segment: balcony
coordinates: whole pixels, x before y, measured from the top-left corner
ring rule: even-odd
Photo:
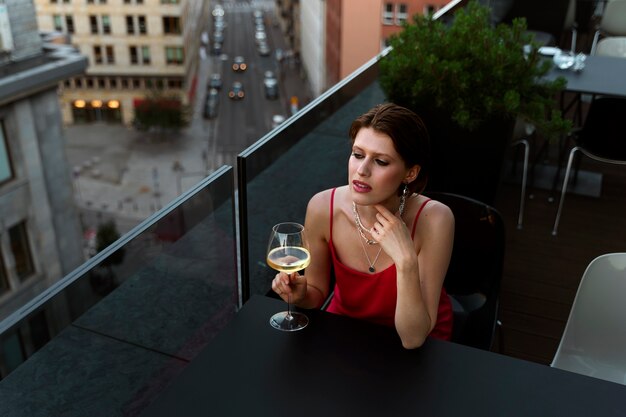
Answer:
[[[274,273],[265,265],[265,249],[268,231],[274,223],[287,220],[303,222],[307,201],[316,191],[345,183],[344,164],[350,148],[346,130],[353,118],[386,99],[377,81],[378,56],[238,155],[237,167],[223,166],[60,281],[0,322],[3,379],[0,383],[0,415],[65,415],[138,415],[185,366],[225,326],[252,294],[267,294]],[[494,206],[502,213],[508,230],[500,309],[501,325],[494,350],[507,355],[546,364],[550,362],[559,342],[579,281],[587,264],[599,254],[624,250],[626,171],[584,160],[581,169],[603,173],[602,197],[596,198],[572,194],[568,199],[558,238],[550,234],[557,204],[547,201],[551,191],[536,187],[531,189],[532,198],[527,201],[523,230],[516,229],[520,188],[513,174],[502,183]],[[542,164],[555,162],[555,149],[551,147]],[[111,264],[108,259],[122,258],[121,263]]]

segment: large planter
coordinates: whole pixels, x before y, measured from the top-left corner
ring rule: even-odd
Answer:
[[[418,110],[419,114],[426,124],[431,140],[431,167],[429,179],[426,190],[453,193],[470,197],[493,206],[501,182],[505,156],[513,131],[515,119],[505,119],[493,120],[472,131],[460,127],[452,122],[450,118],[438,113]]]

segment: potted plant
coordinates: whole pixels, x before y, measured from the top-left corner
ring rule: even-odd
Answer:
[[[424,119],[431,137],[432,164],[428,189],[463,194],[492,204],[499,184],[506,150],[510,143],[514,125],[518,118],[533,124],[545,137],[552,138],[571,129],[570,122],[562,118],[555,99],[557,93],[565,87],[565,78],[545,82],[542,78],[550,69],[551,63],[541,58],[531,35],[527,33],[525,19],[517,19],[510,25],[491,26],[489,9],[472,0],[465,8],[458,11],[449,26],[428,16],[415,15],[412,23],[405,24],[404,30],[391,37],[390,43],[393,48],[388,55],[379,62],[380,83],[389,100],[414,110]]]

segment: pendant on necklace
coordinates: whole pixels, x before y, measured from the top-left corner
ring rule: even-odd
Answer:
[[[375,272],[375,268],[372,266],[369,267],[369,272],[373,273]]]

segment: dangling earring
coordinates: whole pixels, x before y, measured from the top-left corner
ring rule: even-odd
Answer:
[[[405,182],[404,185],[400,201],[399,211],[400,217],[401,217],[404,211],[404,209],[407,197],[409,193],[408,185]]]

